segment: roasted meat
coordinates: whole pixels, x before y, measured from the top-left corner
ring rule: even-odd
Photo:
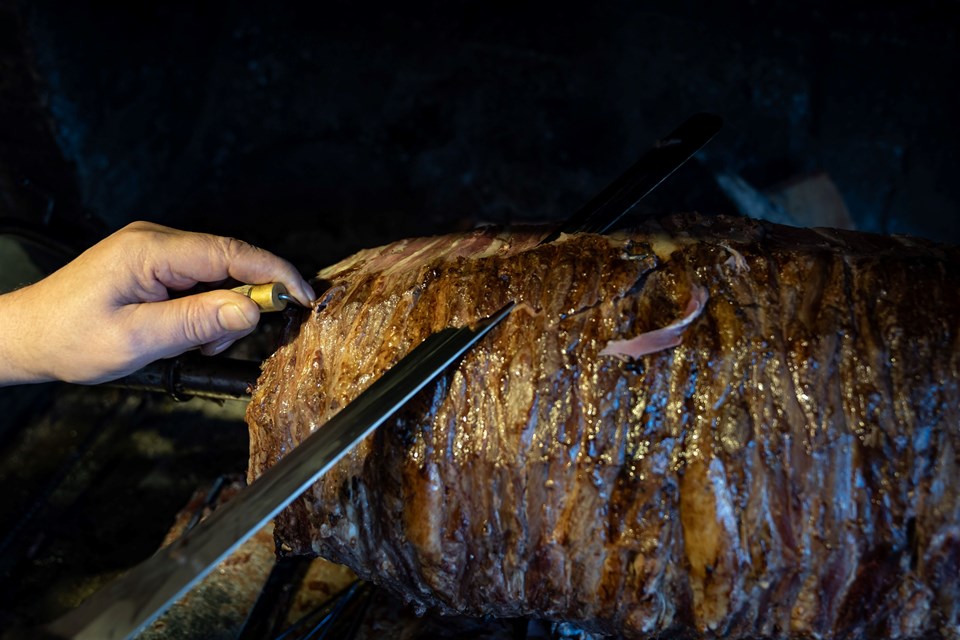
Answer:
[[[320,273],[327,289],[316,309],[293,322],[285,343],[266,363],[249,408],[252,480],[297,445],[432,331],[474,322],[516,299],[513,313],[439,381],[422,392],[277,519],[278,536],[290,553],[319,554],[338,561],[422,607],[488,617],[532,616],[573,622],[587,629],[631,637],[659,634],[737,637],[958,637],[960,626],[960,250],[912,239],[783,227],[745,219],[691,214],[668,217],[626,233],[566,236],[538,247],[543,229],[485,229],[460,235],[404,241],[360,253]]]

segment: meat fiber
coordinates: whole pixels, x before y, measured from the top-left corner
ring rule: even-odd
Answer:
[[[739,218],[675,215],[614,236],[574,235],[537,247],[542,229],[484,230],[459,235],[405,241],[359,253],[319,274],[329,287],[315,310],[292,325],[286,343],[266,363],[248,411],[251,439],[250,480],[277,461],[434,330],[470,324],[516,299],[518,307],[439,381],[422,392],[277,519],[278,536],[289,553],[319,554],[340,562],[424,608],[495,617],[534,616],[577,623],[583,628],[630,637],[959,637],[960,621],[960,250],[917,240],[789,228]],[[648,340],[633,357],[620,343],[671,327],[670,339],[651,353]]]

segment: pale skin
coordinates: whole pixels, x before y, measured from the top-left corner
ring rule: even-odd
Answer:
[[[95,245],[67,265],[39,282],[0,297],[0,386],[60,380],[80,384],[94,384],[122,377],[156,360],[172,357],[197,348],[207,356],[219,353],[255,329],[261,315],[255,302],[225,288],[171,299],[170,292],[187,290],[199,283],[218,283],[228,278],[251,284],[282,282],[298,301],[309,307],[316,294],[290,263],[264,250],[235,239],[181,231],[146,222],[134,222]]]

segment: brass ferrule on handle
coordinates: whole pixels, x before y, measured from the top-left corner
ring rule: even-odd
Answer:
[[[281,311],[285,309],[288,303],[284,297],[289,297],[286,287],[281,283],[278,282],[255,285],[244,285],[231,289],[231,290],[247,297],[254,301],[258,306],[262,312],[266,312]]]

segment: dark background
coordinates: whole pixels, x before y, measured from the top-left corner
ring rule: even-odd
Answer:
[[[646,205],[646,209],[737,212],[713,181],[717,171],[739,175],[760,190],[814,170],[824,170],[838,186],[857,228],[880,233],[907,233],[960,242],[958,162],[958,2],[713,2],[697,0],[656,3],[478,2],[324,2],[307,8],[268,2],[0,2],[3,76],[0,86],[0,204],[7,214],[38,220],[81,245],[136,219],[239,236],[277,250],[309,273],[351,251],[407,235],[441,232],[485,222],[558,219],[567,216],[633,162],[654,141],[695,111],[713,111],[726,118],[725,130]]]

